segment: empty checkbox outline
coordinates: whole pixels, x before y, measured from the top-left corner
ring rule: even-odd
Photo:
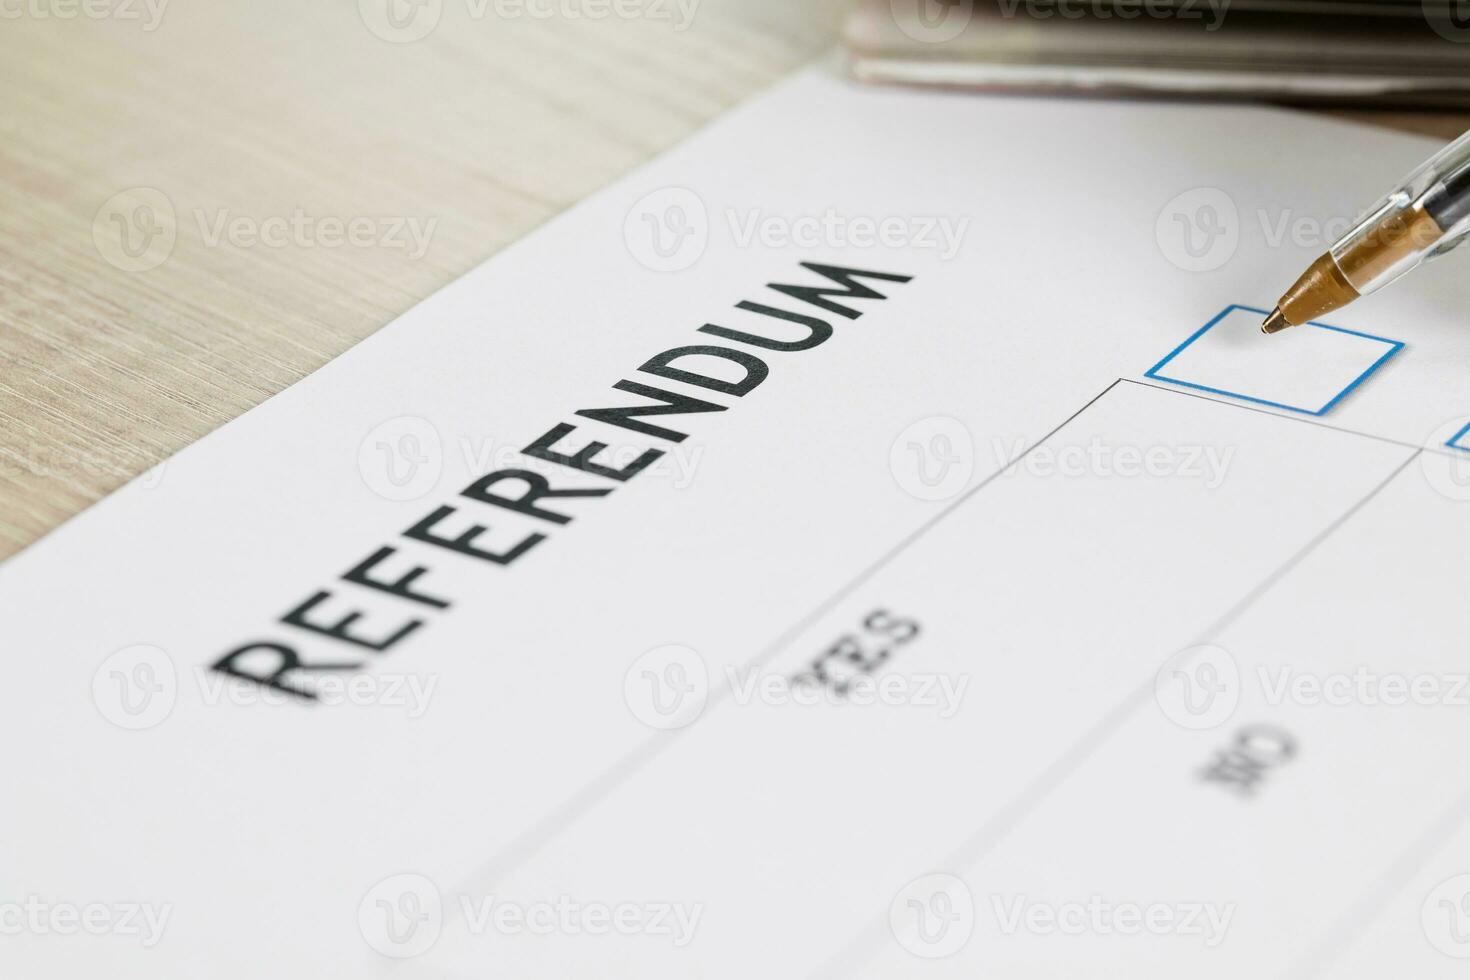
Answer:
[[[1196,390],[1224,396],[1234,399],[1316,417],[1324,416],[1361,385],[1391,358],[1406,346],[1404,342],[1317,322],[1304,323],[1295,329],[1308,327],[1336,332],[1374,341],[1388,346],[1386,352],[1335,396],[1319,409],[1303,408],[1170,377],[1160,372],[1178,355],[1233,312],[1242,311],[1253,313],[1264,319],[1269,312],[1241,304],[1231,304],[1191,335],[1145,373],[1144,377]],[[1470,424],[1451,440],[1451,444],[1470,431]],[[1470,447],[1454,446],[1465,451],[1470,452]]]

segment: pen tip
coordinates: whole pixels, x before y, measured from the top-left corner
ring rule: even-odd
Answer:
[[[1278,306],[1270,314],[1263,323],[1261,328],[1263,333],[1268,334],[1274,334],[1293,325],[1286,318]]]

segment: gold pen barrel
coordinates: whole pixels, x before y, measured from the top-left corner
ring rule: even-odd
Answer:
[[[1305,323],[1350,303],[1361,295],[1329,252],[1319,257],[1279,300],[1275,309],[1262,326],[1264,333],[1275,333],[1288,327]]]
[[[1420,200],[1407,205],[1390,201],[1374,220],[1366,221],[1313,263],[1303,275],[1283,294],[1275,310],[1263,325],[1263,331],[1271,333],[1318,318],[1339,308],[1393,280],[1415,266],[1432,247],[1444,237],[1445,231]]]
[[[1465,133],[1422,164],[1323,256],[1289,289],[1262,327],[1269,334],[1320,316],[1391,283],[1426,260],[1447,252],[1470,235],[1470,133]]]

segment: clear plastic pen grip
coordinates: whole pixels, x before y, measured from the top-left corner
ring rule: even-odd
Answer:
[[[1356,227],[1331,247],[1331,253],[1342,273],[1361,295],[1384,287],[1425,261],[1458,245],[1470,230],[1470,133],[1465,133],[1411,173],[1398,188],[1378,203]]]

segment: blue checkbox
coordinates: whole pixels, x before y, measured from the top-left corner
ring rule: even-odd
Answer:
[[[1445,443],[1446,447],[1470,453],[1470,432],[1470,421]]]
[[[1238,400],[1314,416],[1324,416],[1358,388],[1405,346],[1403,342],[1320,323],[1308,323],[1268,337],[1258,329],[1267,311],[1237,304],[1227,307],[1146,372],[1145,377]]]

